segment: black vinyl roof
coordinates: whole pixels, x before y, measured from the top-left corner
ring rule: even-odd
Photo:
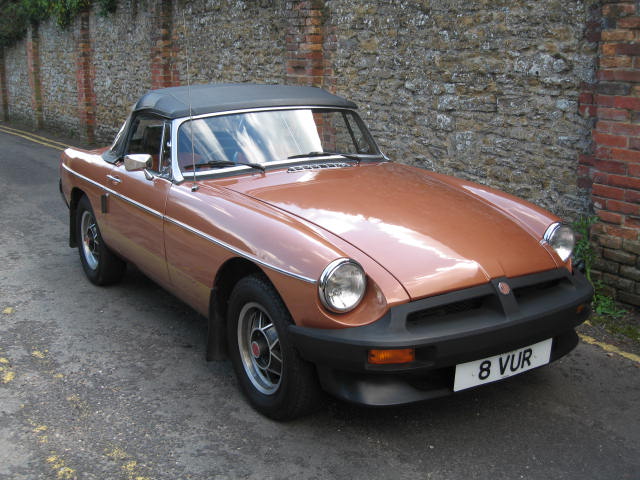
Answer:
[[[232,84],[207,84],[205,85],[192,85],[189,93],[189,87],[183,86],[153,90],[141,97],[134,107],[134,111],[144,111],[158,114],[171,119],[196,115],[252,108],[290,106],[311,106],[357,108],[354,103],[315,87],[278,85]],[[191,102],[191,113],[189,106]]]

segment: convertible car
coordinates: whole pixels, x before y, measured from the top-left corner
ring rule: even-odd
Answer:
[[[148,92],[138,101],[110,147],[91,151],[67,148],[60,162],[60,190],[69,208],[69,245],[77,248],[87,279],[100,286],[119,281],[129,262],[208,319],[207,357],[211,359],[230,357],[242,390],[255,409],[276,420],[291,419],[316,409],[325,391],[346,401],[375,406],[395,405],[425,400],[493,382],[550,363],[571,351],[579,341],[574,329],[588,317],[593,290],[582,274],[572,267],[573,232],[555,216],[535,206],[491,188],[391,161],[382,154],[350,100],[310,87],[241,84],[175,87]]]

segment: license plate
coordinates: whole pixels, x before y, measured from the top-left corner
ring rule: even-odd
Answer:
[[[541,342],[506,353],[457,365],[455,373],[454,391],[458,391],[500,380],[532,369],[549,363],[552,343],[552,338]]]

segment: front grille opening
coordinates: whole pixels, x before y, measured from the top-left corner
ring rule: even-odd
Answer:
[[[484,296],[464,300],[443,305],[417,311],[410,313],[407,317],[407,322],[409,325],[413,325],[452,315],[456,315],[464,313],[469,313],[482,308],[485,304],[488,297]]]
[[[542,295],[546,293],[550,290],[556,289],[562,283],[567,281],[563,278],[558,278],[551,280],[533,285],[529,285],[514,289],[513,292],[517,300],[523,300],[529,298],[536,297]]]

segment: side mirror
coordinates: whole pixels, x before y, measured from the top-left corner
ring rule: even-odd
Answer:
[[[152,156],[148,154],[129,154],[124,157],[124,166],[127,171],[137,171],[146,169],[151,168],[152,164]]]

